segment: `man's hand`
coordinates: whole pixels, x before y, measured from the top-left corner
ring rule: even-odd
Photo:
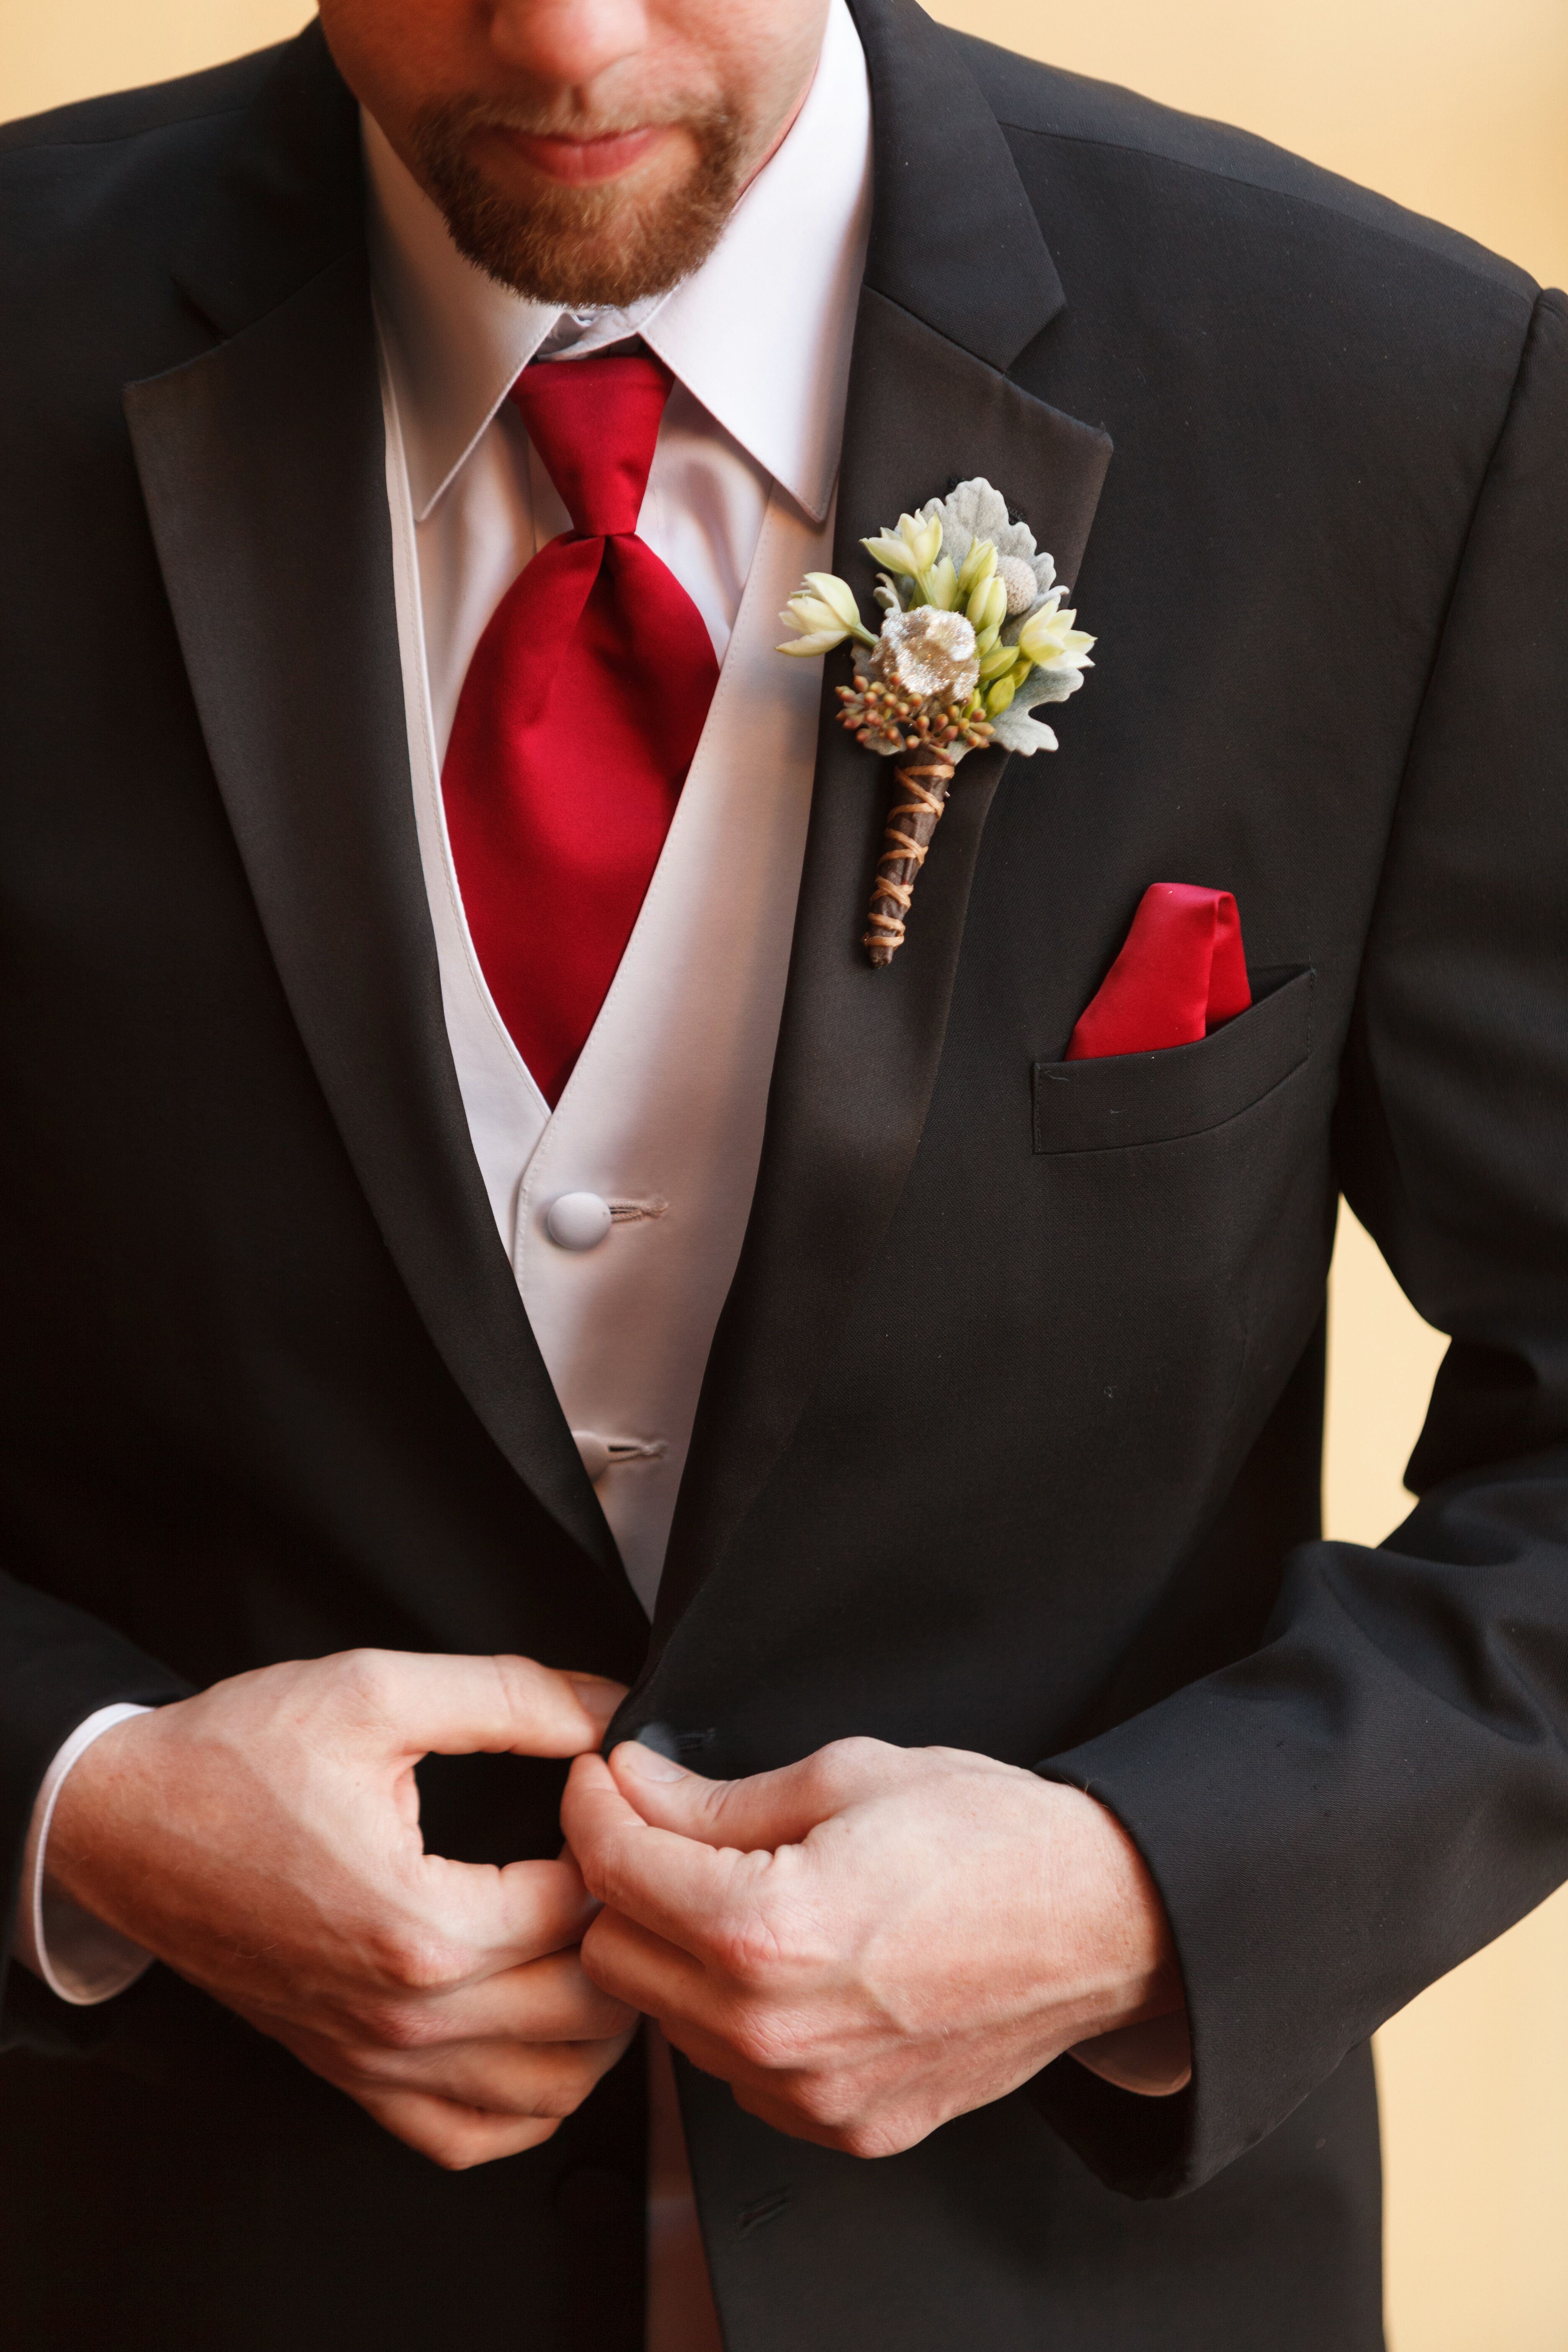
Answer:
[[[836,1743],[794,1767],[729,1784],[702,1780],[634,1742],[574,1765],[562,1818],[588,1889],[604,1906],[582,1945],[584,1969],[607,1993],[657,2017],[668,2039],[701,2067],[731,2083],[741,2105],[782,2131],[866,2157],[910,2147],[949,2117],[999,2099],[1068,2049],[1182,2011],[1182,1992],[1164,1915],[1141,1857],[1111,1814],[1082,1794],[973,1753],[853,1739]],[[1163,2038],[1177,2053],[1158,2088],[1179,2089],[1187,2069],[1180,2024]]]
[[[584,1979],[575,1948],[595,1907],[570,1857],[482,1868],[426,1854],[420,1839],[415,1765],[426,1752],[574,1756],[596,1747],[623,1691],[599,1677],[562,1675],[525,1660],[365,1652],[249,1673],[109,1730],[83,1757],[61,1789],[47,1850],[50,1884],[284,2044],[403,2140],[453,2169],[543,2142],[626,2049],[636,2018]]]

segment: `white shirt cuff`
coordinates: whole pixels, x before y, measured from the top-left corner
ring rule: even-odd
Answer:
[[[152,1710],[138,1704],[120,1703],[98,1710],[79,1725],[52,1759],[36,1801],[24,1857],[21,1896],[12,1952],[61,2000],[75,2006],[96,2005],[128,1989],[151,1965],[153,1956],[67,1898],[46,1891],[47,1843],[56,1804],[68,1772],[99,1737],[117,1724]]]

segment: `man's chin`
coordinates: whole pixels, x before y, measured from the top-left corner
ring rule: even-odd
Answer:
[[[420,174],[464,255],[498,282],[530,299],[563,305],[620,308],[667,290],[700,266],[718,241],[739,192],[741,139],[728,118],[665,129],[628,153],[621,169],[594,173],[595,159],[556,152],[569,144],[486,124],[458,124],[435,116],[422,127],[416,148]]]

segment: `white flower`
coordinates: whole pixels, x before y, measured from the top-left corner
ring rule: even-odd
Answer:
[[[1063,591],[1058,589],[1022,623],[1016,639],[1017,651],[1041,670],[1070,671],[1076,675],[1093,664],[1087,657],[1097,639],[1075,628],[1076,612],[1058,608]]]
[[[824,572],[807,572],[805,576],[805,586],[836,614],[847,631],[852,632],[860,625],[860,615],[856,597],[848,583],[836,575]]]
[[[777,646],[779,652],[808,658],[830,651],[850,635],[868,646],[876,643],[872,633],[863,627],[854,593],[846,582],[827,572],[807,572],[801,591],[792,597],[779,618],[785,625],[800,633],[794,641]]]
[[[930,570],[942,550],[942,535],[941,522],[906,513],[900,516],[896,531],[887,531],[860,542],[875,561],[895,574],[914,578]]]

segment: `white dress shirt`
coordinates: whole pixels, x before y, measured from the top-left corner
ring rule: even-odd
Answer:
[[[750,1215],[794,919],[815,761],[820,666],[778,656],[779,609],[807,569],[826,567],[850,347],[870,210],[870,108],[864,58],[844,0],[833,0],[816,80],[788,136],[743,195],[709,261],[673,292],[618,315],[565,314],[509,294],[457,254],[443,220],[368,118],[364,124],[400,642],[416,817],[438,958],[445,1016],[473,1148],[537,1339],[636,1590],[651,1612],[707,1356]],[[721,664],[720,683],[653,881],[606,1001],[552,1114],[500,1019],[471,945],[446,830],[439,771],[467,666],[489,616],[521,567],[570,521],[506,394],[528,361],[598,347],[637,331],[674,373],[637,528],[702,614]],[[34,1813],[15,1950],[64,2000],[89,2004],[125,1989],[147,1956],[44,1889],[47,1823],[66,1772],[96,1735],[133,1709],[89,1717],[57,1756]],[[668,2095],[656,2099],[649,2347],[697,2345],[709,2326],[674,2282],[694,2242],[679,2133]],[[562,1195],[588,1192],[609,1205],[610,1231],[593,1249],[561,1247],[546,1222]]]

